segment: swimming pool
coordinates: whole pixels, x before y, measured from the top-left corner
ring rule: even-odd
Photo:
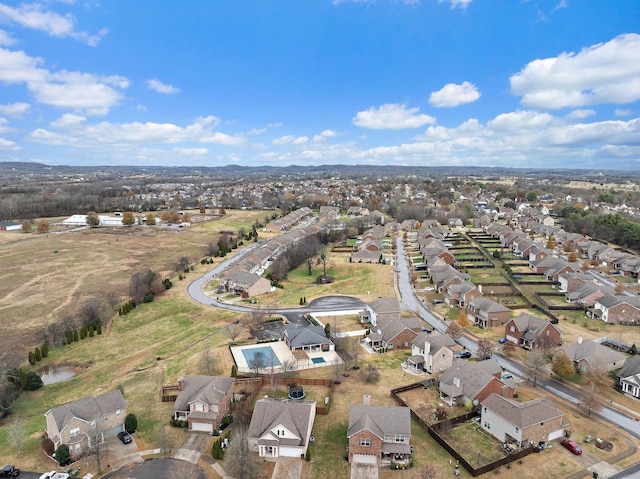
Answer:
[[[242,352],[248,365],[251,369],[257,362],[261,363],[261,367],[265,368],[273,366],[282,366],[271,346],[257,347],[259,348],[243,349]],[[261,357],[262,358],[257,360],[255,359]]]
[[[320,363],[324,363],[325,361],[325,359],[321,357],[314,357],[316,358],[311,358],[313,363],[317,364]]]

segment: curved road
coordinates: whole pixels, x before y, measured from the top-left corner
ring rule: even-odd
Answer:
[[[410,282],[410,274],[403,243],[402,238],[397,237],[397,259],[396,264],[398,288],[401,296],[400,303],[402,308],[416,312],[421,318],[438,331],[442,333],[446,330],[446,323],[429,311],[422,302],[418,300]],[[245,255],[261,245],[261,241],[246,248],[194,281],[188,286],[187,291],[191,298],[203,304],[240,312],[249,312],[253,309],[245,306],[224,303],[211,298],[203,293],[203,288],[205,284],[230,265],[238,261]],[[278,314],[286,316],[288,320],[301,325],[305,323],[304,315],[314,311],[329,311],[355,309],[363,306],[363,302],[355,298],[340,296],[331,296],[312,301],[308,306],[297,308],[285,308],[277,310]],[[640,423],[635,419],[605,405],[599,412],[592,412],[593,415],[620,427],[636,438],[640,439]],[[575,405],[579,405],[579,399],[576,391],[552,379],[540,378],[536,380],[540,388]],[[493,356],[500,365],[521,378],[528,377],[522,365],[497,354]],[[456,341],[473,353],[477,353],[477,343],[465,336]]]

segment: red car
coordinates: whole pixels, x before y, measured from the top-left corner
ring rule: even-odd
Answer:
[[[576,443],[567,439],[561,441],[561,444],[571,452],[576,455],[580,455],[582,454],[582,450],[580,446]]]

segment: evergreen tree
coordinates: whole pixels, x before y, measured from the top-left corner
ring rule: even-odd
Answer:
[[[40,347],[36,347],[34,354],[35,358],[36,361],[40,361],[42,358],[41,352],[39,348]]]
[[[41,352],[42,358],[46,358],[48,355],[48,349],[49,351],[48,345],[49,344],[45,343],[41,346]]]
[[[136,432],[137,430],[138,424],[137,417],[132,413],[128,413],[125,419],[125,431],[131,434]]]
[[[68,446],[64,444],[61,444],[55,452],[55,456],[56,460],[60,466],[66,465],[70,460],[70,452]]]
[[[31,365],[34,365],[36,362],[35,355],[31,350],[28,354],[28,360]]]

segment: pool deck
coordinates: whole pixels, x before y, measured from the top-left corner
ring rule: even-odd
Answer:
[[[319,367],[333,366],[342,363],[342,361],[335,351],[306,351],[308,358],[296,361],[294,356],[284,341],[275,341],[277,342],[261,343],[252,345],[240,346],[232,346],[230,349],[238,371],[244,373],[252,371],[243,352],[248,349],[256,349],[270,347],[277,358],[280,362],[282,366],[274,366],[274,371],[282,373],[284,369],[282,365],[292,362],[296,364],[293,370],[301,370]],[[325,362],[314,363],[313,358],[322,358]],[[267,369],[272,369],[269,365]]]

